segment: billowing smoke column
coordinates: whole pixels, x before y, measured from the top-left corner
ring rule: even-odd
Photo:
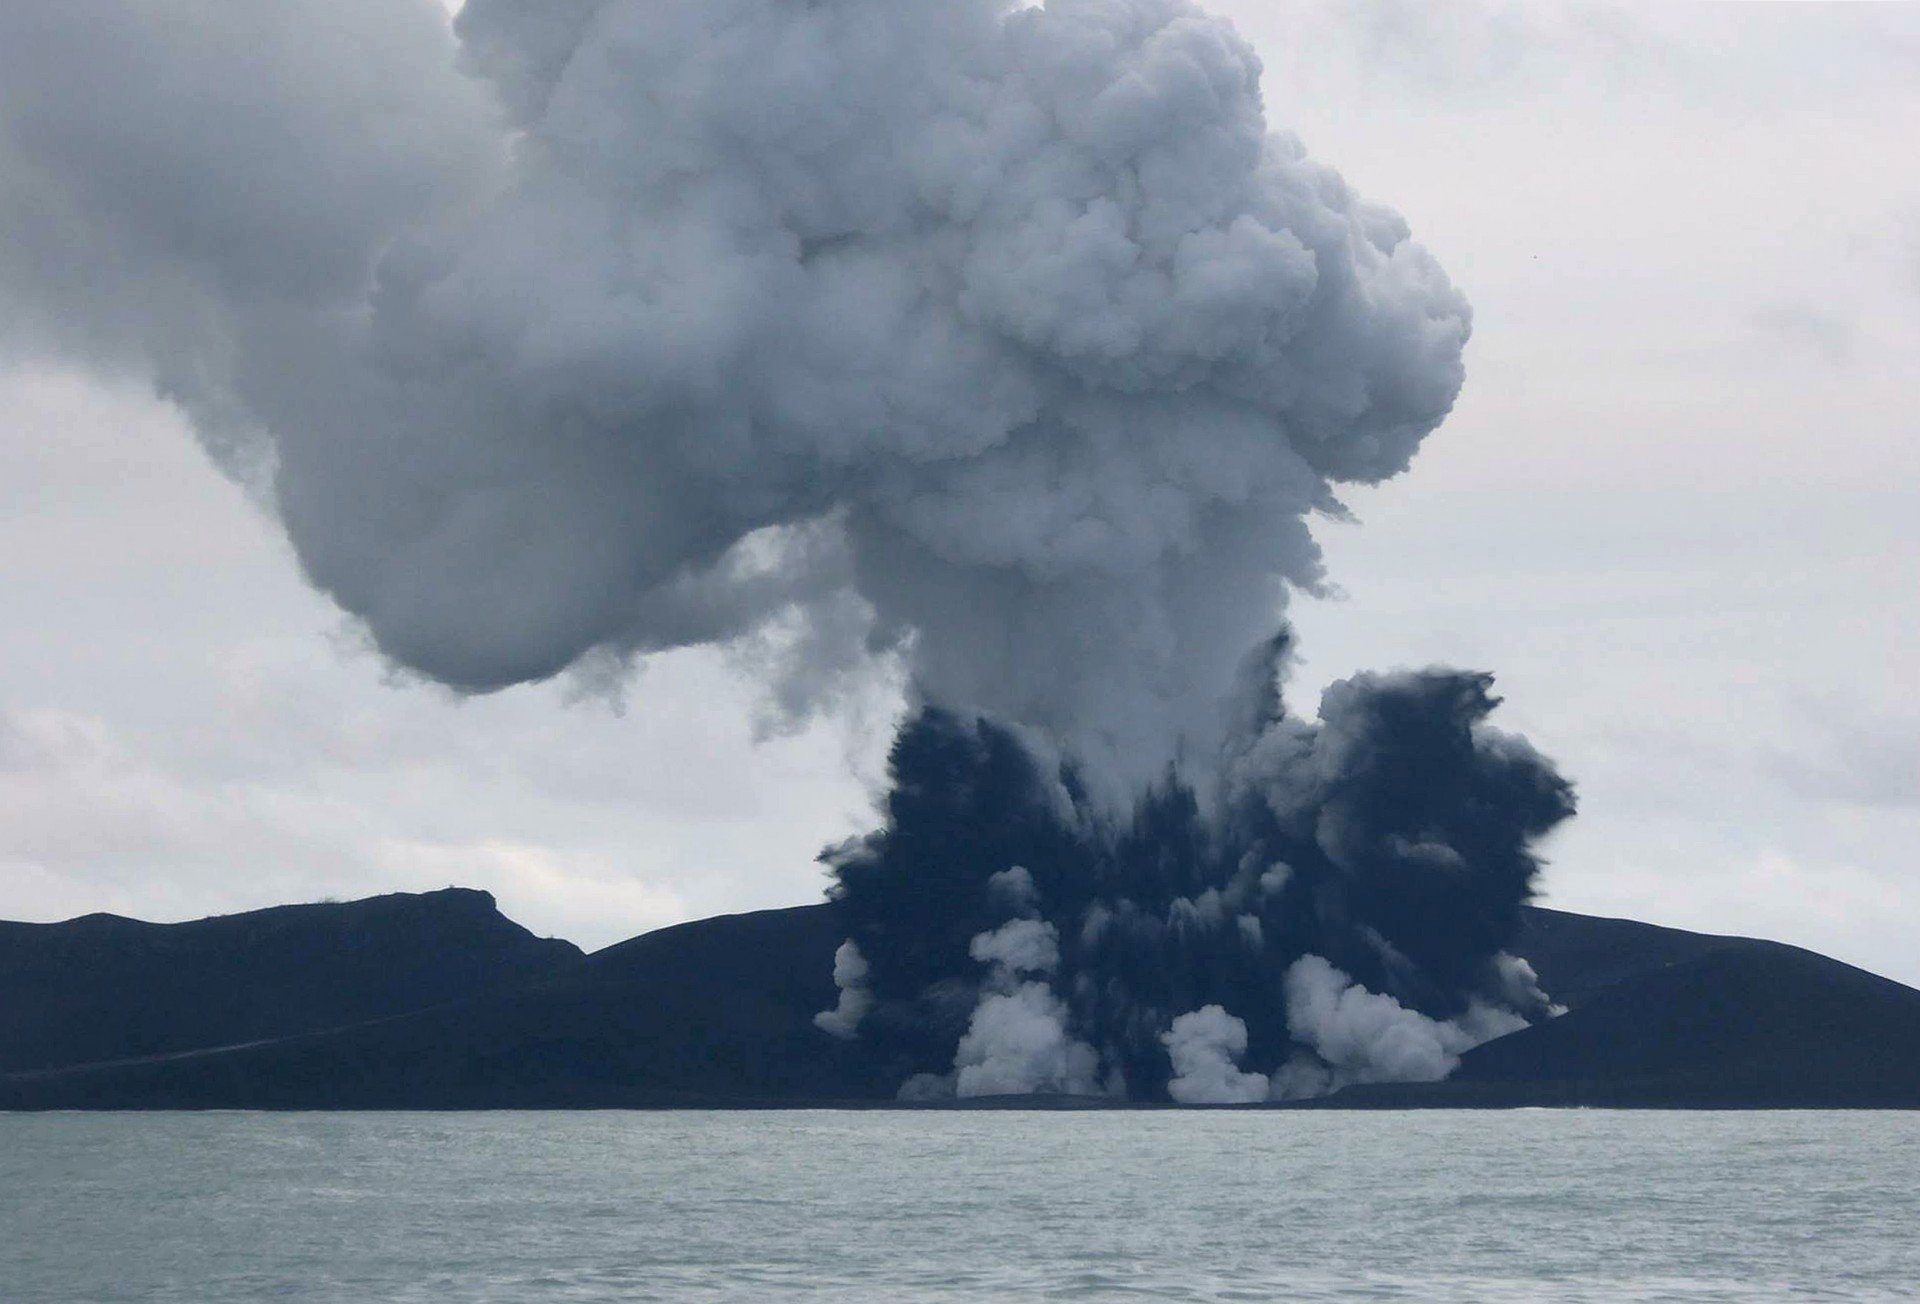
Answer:
[[[1525,742],[1487,727],[1490,678],[1456,671],[1357,677],[1328,689],[1316,724],[1285,716],[1278,700],[1278,641],[1256,663],[1245,725],[1221,759],[1220,793],[1206,804],[1172,772],[1119,820],[1089,796],[1073,761],[1047,759],[996,723],[928,707],[906,725],[894,746],[887,826],[831,854],[834,899],[851,932],[835,966],[842,1002],[817,1020],[828,1033],[862,1037],[896,1062],[909,1098],[1044,1091],[1222,1103],[1317,1094],[1350,1082],[1441,1079],[1465,1049],[1552,1011],[1525,962],[1504,953],[1539,865],[1528,846],[1573,811],[1570,788]]]
[[[1366,204],[1262,120],[1256,56],[1226,25],[1177,0],[1068,0],[1028,9],[989,0],[471,0],[459,18],[461,77],[434,0],[296,0],[272,5],[138,0],[117,6],[0,5],[0,273],[14,342],[62,344],[151,367],[229,461],[270,469],[272,498],[306,569],[400,664],[476,692],[672,647],[759,635],[786,652],[779,691],[803,707],[874,647],[904,650],[913,682],[930,699],[1035,728],[1131,786],[1155,775],[1184,739],[1208,751],[1219,693],[1242,652],[1273,627],[1282,579],[1313,584],[1319,565],[1303,516],[1333,505],[1329,483],[1398,473],[1456,394],[1468,309],[1395,215]]]
[[[1532,864],[1524,845],[1565,809],[1565,791],[1527,751],[1483,729],[1486,685],[1470,675],[1353,682],[1329,697],[1320,726],[1223,707],[1240,657],[1278,624],[1286,586],[1319,582],[1308,514],[1340,510],[1333,487],[1394,476],[1448,411],[1460,384],[1468,308],[1394,214],[1366,203],[1263,119],[1257,58],[1229,27],[1181,0],[944,0],[469,0],[451,35],[435,0],[130,0],[122,5],[0,5],[0,349],[144,373],[190,414],[212,452],[269,497],[305,569],[397,664],[466,691],[612,669],[668,647],[752,641],[778,702],[805,711],[881,654],[905,667],[919,710],[899,739],[888,830],[835,863],[852,942],[836,963],[845,997],[823,1026],[895,1048],[923,1090],[1160,1088],[1189,1099],[1445,1061],[1483,1010],[1529,1011],[1494,975]]]

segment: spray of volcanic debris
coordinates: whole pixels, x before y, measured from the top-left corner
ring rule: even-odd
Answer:
[[[843,1005],[861,1010],[857,1033],[897,1060],[911,1098],[1030,1091],[1083,1091],[1216,1103],[1319,1094],[1350,1082],[1440,1079],[1465,1049],[1551,1011],[1528,966],[1504,952],[1539,865],[1529,846],[1572,812],[1571,788],[1528,745],[1485,724],[1495,704],[1486,675],[1434,671],[1353,678],[1328,689],[1316,723],[1285,716],[1276,691],[1252,695],[1260,705],[1223,757],[1217,795],[1206,801],[1172,772],[1121,818],[1089,796],[1072,761],[1049,758],[991,720],[928,708],[906,724],[894,748],[886,827],[829,855],[857,969],[843,985]],[[1278,641],[1255,668],[1277,686]]]
[[[835,861],[850,940],[834,964],[844,997],[822,1026],[895,1049],[921,1090],[1247,1091],[1285,1052],[1312,1056],[1272,1081],[1368,1076],[1389,1063],[1445,1063],[1481,1007],[1519,1012],[1497,954],[1531,869],[1525,842],[1565,810],[1566,793],[1529,751],[1485,729],[1486,682],[1468,675],[1355,680],[1328,696],[1319,725],[1220,707],[1242,653],[1275,627],[1287,586],[1319,582],[1308,514],[1339,511],[1334,489],[1399,473],[1458,393],[1468,308],[1395,214],[1364,202],[1263,117],[1257,57],[1230,27],[1182,0],[811,0],[469,0],[451,32],[436,0],[130,0],[122,5],[0,5],[0,350],[140,370],[189,413],[215,456],[262,487],[307,571],[399,666],[475,693],[696,644],[755,646],[777,702],[805,711],[880,652],[904,666],[920,708],[897,741],[888,829]]]

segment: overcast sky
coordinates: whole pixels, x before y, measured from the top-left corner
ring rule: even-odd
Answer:
[[[1306,708],[1327,680],[1360,668],[1450,662],[1497,672],[1505,724],[1526,733],[1579,783],[1583,812],[1549,847],[1546,904],[1802,943],[1909,982],[1920,982],[1920,704],[1912,685],[1920,664],[1920,380],[1920,10],[1903,6],[1528,9],[1496,5],[1234,3],[1219,3],[1263,54],[1269,119],[1410,222],[1476,308],[1464,396],[1405,478],[1351,499],[1362,523],[1318,527],[1343,599],[1295,604],[1306,660],[1292,696]],[[545,684],[470,700],[391,674],[338,612],[304,586],[280,532],[205,458],[178,415],[134,384],[15,364],[0,384],[0,917],[50,920],[96,910],[169,920],[290,901],[464,884],[492,889],[513,918],[592,948],[680,918],[817,899],[816,849],[867,826],[897,694],[882,682],[836,717],[769,734],[751,678],[708,651],[657,657],[613,703]]]

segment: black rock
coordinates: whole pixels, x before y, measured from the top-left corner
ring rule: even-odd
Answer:
[[[381,1018],[561,971],[580,962],[583,954],[569,942],[541,939],[499,913],[490,893],[451,888],[424,894],[393,894],[352,902],[285,906],[177,924],[153,924],[100,913],[56,924],[0,923],[0,1072],[54,1067],[249,1042]]]
[[[835,1001],[830,965],[840,928],[826,905],[720,917],[658,930],[586,957],[537,941],[497,915],[483,893],[440,893],[319,907],[298,907],[168,928],[268,937],[267,925],[311,925],[311,936],[252,946],[253,969],[211,964],[231,946],[100,960],[100,971],[78,974],[98,952],[73,940],[90,929],[156,929],[123,921],[73,921],[58,963],[44,938],[34,967],[36,988],[0,977],[0,1005],[9,1028],[44,1029],[68,1018],[101,1026],[35,1034],[65,1056],[95,1045],[118,1060],[0,1074],[0,1108],[514,1108],[852,1105],[889,1103],[899,1073],[814,1027],[811,1016]],[[1570,1012],[1471,1051],[1449,1082],[1349,1088],[1318,1107],[1554,1105],[1920,1107],[1920,992],[1794,947],[1531,908],[1517,947]],[[254,997],[198,1009],[216,971],[254,989]],[[171,1053],[123,1058],[148,1027],[171,1031]],[[373,993],[390,1003],[379,1015],[341,1027],[340,1013]],[[274,993],[302,1023],[273,1032]],[[1062,1103],[1024,1098],[975,1104],[1030,1107]],[[344,935],[385,938],[385,944],[343,948]],[[27,1008],[37,989],[67,1003]],[[434,954],[452,958],[450,973],[430,974]],[[240,1026],[255,1031],[253,1044],[229,1045]],[[437,939],[434,947],[394,944],[406,937]],[[387,920],[342,931],[345,918]],[[394,1011],[411,993],[424,1008]],[[509,954],[529,970],[510,978]],[[191,1050],[180,1043],[191,1034],[209,1039]],[[473,938],[501,938],[498,952]],[[322,991],[337,970],[342,989]]]
[[[824,905],[715,918],[659,930],[603,950],[548,977],[383,1020],[241,1046],[0,1078],[0,1108],[474,1108],[793,1104],[812,1100],[887,1099],[892,1091],[854,1045],[834,1040],[812,1026],[811,1014],[832,1004],[831,957],[839,938]]]

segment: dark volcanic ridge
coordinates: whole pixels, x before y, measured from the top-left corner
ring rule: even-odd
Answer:
[[[820,1032],[813,1016],[835,1000],[830,960],[842,934],[825,904],[713,918],[659,930],[584,957],[568,943],[540,940],[499,914],[487,893],[456,890],[285,908],[162,926],[97,915],[53,925],[0,924],[0,1107],[12,1109],[762,1107],[891,1104],[898,1082],[867,1048]],[[1446,1082],[1351,1087],[1308,1106],[1383,1107],[1586,1105],[1682,1107],[1920,1107],[1920,992],[1797,947],[1527,907],[1516,947],[1569,1012],[1470,1050]],[[964,1102],[975,1107],[1080,1107],[1108,1102],[1029,1095]]]
[[[352,902],[291,905],[174,924],[155,924],[99,913],[56,924],[0,923],[0,1072],[49,1068],[268,1040],[380,1019],[549,975],[578,963],[583,953],[566,940],[541,939],[499,913],[491,893],[450,887],[426,894],[395,893]]]

